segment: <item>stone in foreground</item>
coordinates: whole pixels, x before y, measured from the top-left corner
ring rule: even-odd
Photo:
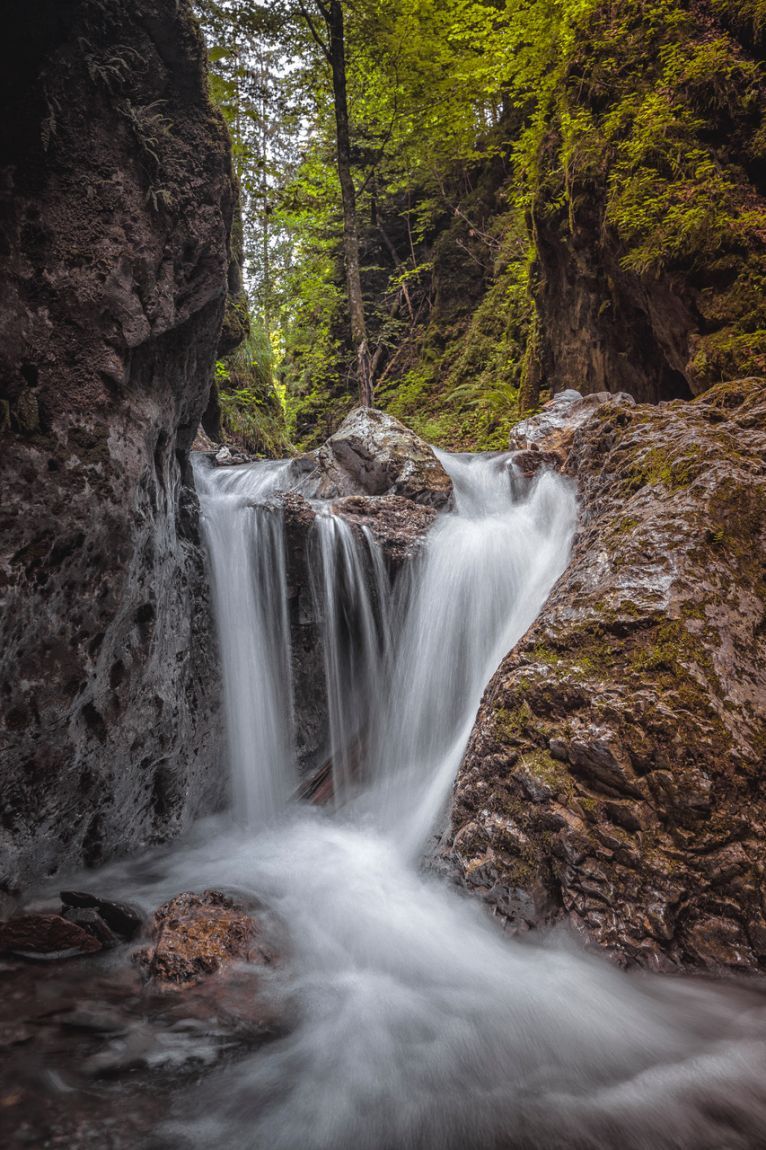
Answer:
[[[0,952],[50,958],[74,957],[97,952],[102,949],[102,942],[83,927],[56,914],[29,914],[16,916],[0,924]]]
[[[247,913],[220,891],[208,890],[201,894],[189,893],[180,894],[159,908],[154,914],[151,927],[154,943],[137,952],[134,959],[144,980],[159,989],[178,989],[194,985],[234,962],[253,961],[268,965],[273,957],[256,939],[256,924]]]

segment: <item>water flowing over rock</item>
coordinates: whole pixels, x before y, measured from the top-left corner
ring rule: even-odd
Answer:
[[[766,382],[749,380],[717,387],[696,401],[648,407],[613,399],[600,404],[573,436],[566,469],[577,475],[583,514],[570,565],[534,626],[504,662],[487,689],[455,789],[449,850],[464,882],[517,924],[546,922],[564,915],[590,941],[624,962],[639,962],[656,969],[693,966],[713,970],[756,970],[766,962],[766,929],[761,892],[766,844],[766,669],[764,571],[766,511]],[[544,452],[551,439],[541,434],[536,446]]]
[[[185,0],[136,0],[128,5],[47,1],[13,7],[3,31],[4,114],[0,132],[3,272],[0,287],[0,411],[2,510],[0,676],[3,722],[0,872],[6,880],[22,880],[80,860],[94,863],[108,854],[175,832],[196,811],[215,800],[219,785],[213,654],[203,565],[196,532],[196,500],[184,482],[185,458],[205,405],[224,307],[233,193],[226,130],[208,101],[201,40]]]

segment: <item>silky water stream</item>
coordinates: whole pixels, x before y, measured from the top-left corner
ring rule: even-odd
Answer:
[[[545,473],[531,484],[515,480],[507,458],[441,455],[455,486],[454,508],[437,519],[421,552],[391,594],[378,545],[321,506],[310,541],[312,596],[321,629],[335,799],[332,809],[310,807],[292,799],[298,781],[293,739],[286,549],[278,496],[292,482],[289,464],[256,464],[232,470],[197,468],[220,640],[235,818],[200,829],[193,840],[143,864],[110,868],[112,886],[154,905],[179,890],[220,886],[256,900],[284,931],[284,957],[264,990],[287,1022],[281,1037],[207,1072],[192,1089],[182,1087],[146,1145],[224,1150],[668,1150],[753,1150],[766,1145],[766,998],[741,985],[624,973],[578,948],[566,934],[510,939],[480,905],[419,865],[430,839],[444,823],[452,785],[485,685],[502,658],[531,624],[567,561],[577,513],[573,489],[560,477]]]

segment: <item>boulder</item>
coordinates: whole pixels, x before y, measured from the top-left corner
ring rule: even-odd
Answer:
[[[327,774],[329,735],[322,636],[311,586],[309,555],[311,532],[318,511],[305,496],[294,490],[278,495],[284,518],[290,621],[296,748],[302,772],[311,778],[304,795],[311,794],[313,801],[325,801],[332,794],[322,783]],[[437,513],[434,508],[397,495],[373,496],[352,495],[334,499],[330,508],[351,526],[357,538],[365,528],[379,545],[392,585],[417,553]]]
[[[584,396],[574,389],[568,389],[554,396],[537,414],[519,422],[512,427],[509,439],[509,449],[515,453],[514,460],[524,472],[532,474],[542,465],[562,466],[566,461],[576,430],[585,424],[605,402],[632,405],[636,402],[629,394],[612,395],[606,391]]]
[[[56,914],[20,914],[0,924],[0,953],[9,953],[48,958],[73,957],[97,952],[102,949],[102,942],[92,933],[76,923]]]
[[[314,465],[302,481],[300,492],[310,498],[333,499],[350,495],[399,495],[418,503],[439,509],[447,506],[452,496],[452,483],[430,446],[392,416],[376,409],[359,407],[353,410],[346,418],[338,430],[313,456]]]
[[[256,922],[231,899],[219,891],[209,890],[201,894],[183,893],[164,904],[155,912],[151,924],[152,944],[136,952],[134,959],[144,980],[159,989],[178,989],[193,985],[235,962],[271,963],[273,956],[259,940]]]
[[[356,530],[367,529],[380,547],[390,573],[395,577],[404,563],[413,558],[422,545],[423,541],[437,514],[433,506],[423,505],[402,496],[387,495],[378,497],[350,496],[335,500],[332,505],[333,512],[342,517]]]
[[[580,484],[581,520],[571,560],[535,624],[502,664],[487,688],[456,784],[445,850],[460,879],[519,927],[566,919],[585,939],[623,963],[639,963],[655,969],[756,970],[766,965],[766,922],[762,899],[766,847],[766,381],[747,380],[716,387],[695,401],[648,406],[607,399],[574,431],[567,467]]]

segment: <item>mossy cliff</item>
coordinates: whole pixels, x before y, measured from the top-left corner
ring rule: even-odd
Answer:
[[[208,396],[226,299],[234,193],[226,128],[208,101],[202,42],[184,0],[37,0],[8,12],[2,40],[1,221],[0,455],[2,506],[0,681],[2,753],[0,813],[0,882],[15,882],[173,834],[220,792],[215,660],[187,456]]]
[[[586,0],[552,6],[534,3],[517,16],[538,28],[518,64],[525,83],[479,148],[486,154],[445,181],[440,207],[426,210],[420,189],[376,205],[389,245],[374,226],[362,236],[371,326],[384,345],[375,400],[432,441],[455,448],[503,446],[511,423],[548,393],[573,387],[583,392],[626,391],[642,402],[690,397],[723,380],[766,371],[766,23],[762,3],[725,0]],[[325,328],[317,330],[311,355],[287,367],[290,408],[297,440],[311,446],[325,436],[354,402],[345,375],[345,328],[339,303]],[[402,220],[428,219],[417,239],[405,300],[391,291],[391,248],[406,254],[411,241]],[[342,267],[339,262],[326,296],[342,300]]]
[[[571,563],[534,626],[506,659],[487,688],[456,787],[446,850],[464,882],[518,925],[566,919],[590,942],[611,952],[616,959],[660,969],[689,966],[753,970],[766,966],[766,925],[760,887],[766,859],[766,568],[766,381],[747,380],[718,386],[696,400],[653,407],[608,399],[575,431],[566,467],[579,483],[582,515]]]

